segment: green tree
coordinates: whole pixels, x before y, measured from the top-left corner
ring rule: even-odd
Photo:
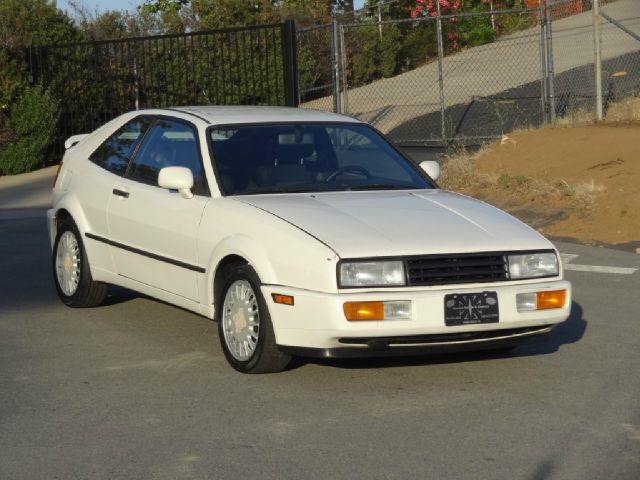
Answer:
[[[58,105],[56,100],[49,92],[38,85],[33,87],[25,87],[15,104],[7,121],[7,126],[14,136],[4,146],[0,151],[0,174],[17,174],[30,171],[43,162],[45,152],[54,136],[58,114]]]
[[[44,0],[0,0],[0,171],[5,174],[27,171],[42,162],[44,149],[52,141],[57,115],[57,100],[51,96],[50,92],[38,87],[29,86],[29,48],[35,45],[71,42],[80,40],[85,37],[68,16]],[[37,121],[52,122],[51,128]]]

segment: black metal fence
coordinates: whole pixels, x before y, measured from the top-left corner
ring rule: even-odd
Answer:
[[[59,155],[64,139],[74,134],[87,132],[122,113],[134,109],[197,104],[233,104],[298,105],[295,25],[290,21],[278,24],[180,34],[72,44],[32,47],[29,52],[31,80],[51,89],[60,101],[61,111],[55,153]]]

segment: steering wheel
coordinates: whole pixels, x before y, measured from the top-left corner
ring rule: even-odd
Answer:
[[[371,174],[364,168],[360,166],[354,165],[349,165],[338,169],[334,171],[326,177],[325,182],[329,182],[338,176],[346,172],[353,172],[358,173],[362,175],[367,178],[371,178]]]

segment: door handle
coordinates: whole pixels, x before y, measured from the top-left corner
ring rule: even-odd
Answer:
[[[115,187],[112,191],[113,194],[124,198],[128,198],[129,196],[129,192],[116,188]]]

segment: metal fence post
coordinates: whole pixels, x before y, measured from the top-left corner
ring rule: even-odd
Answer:
[[[28,84],[33,85],[35,81],[34,68],[34,64],[33,53],[35,47],[33,46],[29,46],[26,50],[28,61],[29,68],[28,75]]]
[[[597,121],[603,121],[602,78],[601,47],[600,14],[599,7],[599,0],[593,0],[593,13],[594,59],[595,80],[596,96],[596,117]]]
[[[342,81],[342,113],[349,114],[348,90],[347,73],[347,60],[345,43],[344,26],[339,24],[340,32],[340,55],[341,59]]]
[[[282,27],[282,43],[283,71],[285,95],[285,105],[297,107],[299,104],[299,96],[297,56],[297,48],[295,24],[293,20],[286,20]]]
[[[438,72],[439,94],[441,121],[441,129],[442,145],[446,144],[447,136],[446,137],[445,114],[445,106],[444,87],[443,70],[444,50],[442,32],[442,21],[440,13],[440,3],[436,1],[437,9],[437,28],[438,60]]]
[[[134,88],[134,100],[135,110],[140,110],[140,91],[139,78],[137,64],[137,59],[134,55],[133,62],[133,66]]]
[[[548,96],[547,88],[548,82],[548,74],[546,61],[547,55],[547,46],[545,36],[546,21],[542,4],[539,0],[538,5],[538,10],[537,14],[540,27],[540,42],[539,46],[540,52],[541,80],[541,103],[542,119],[543,123],[549,121]]]
[[[340,100],[340,75],[339,71],[340,63],[339,57],[340,55],[339,42],[338,23],[336,18],[334,16],[332,23],[332,33],[333,73],[334,81],[333,104],[333,111],[336,113],[340,113],[341,109]]]
[[[554,94],[554,74],[553,51],[552,20],[552,9],[551,0],[546,0],[546,26],[547,48],[547,60],[548,82],[548,91],[549,105],[550,121],[553,125],[556,120],[555,95]]]

